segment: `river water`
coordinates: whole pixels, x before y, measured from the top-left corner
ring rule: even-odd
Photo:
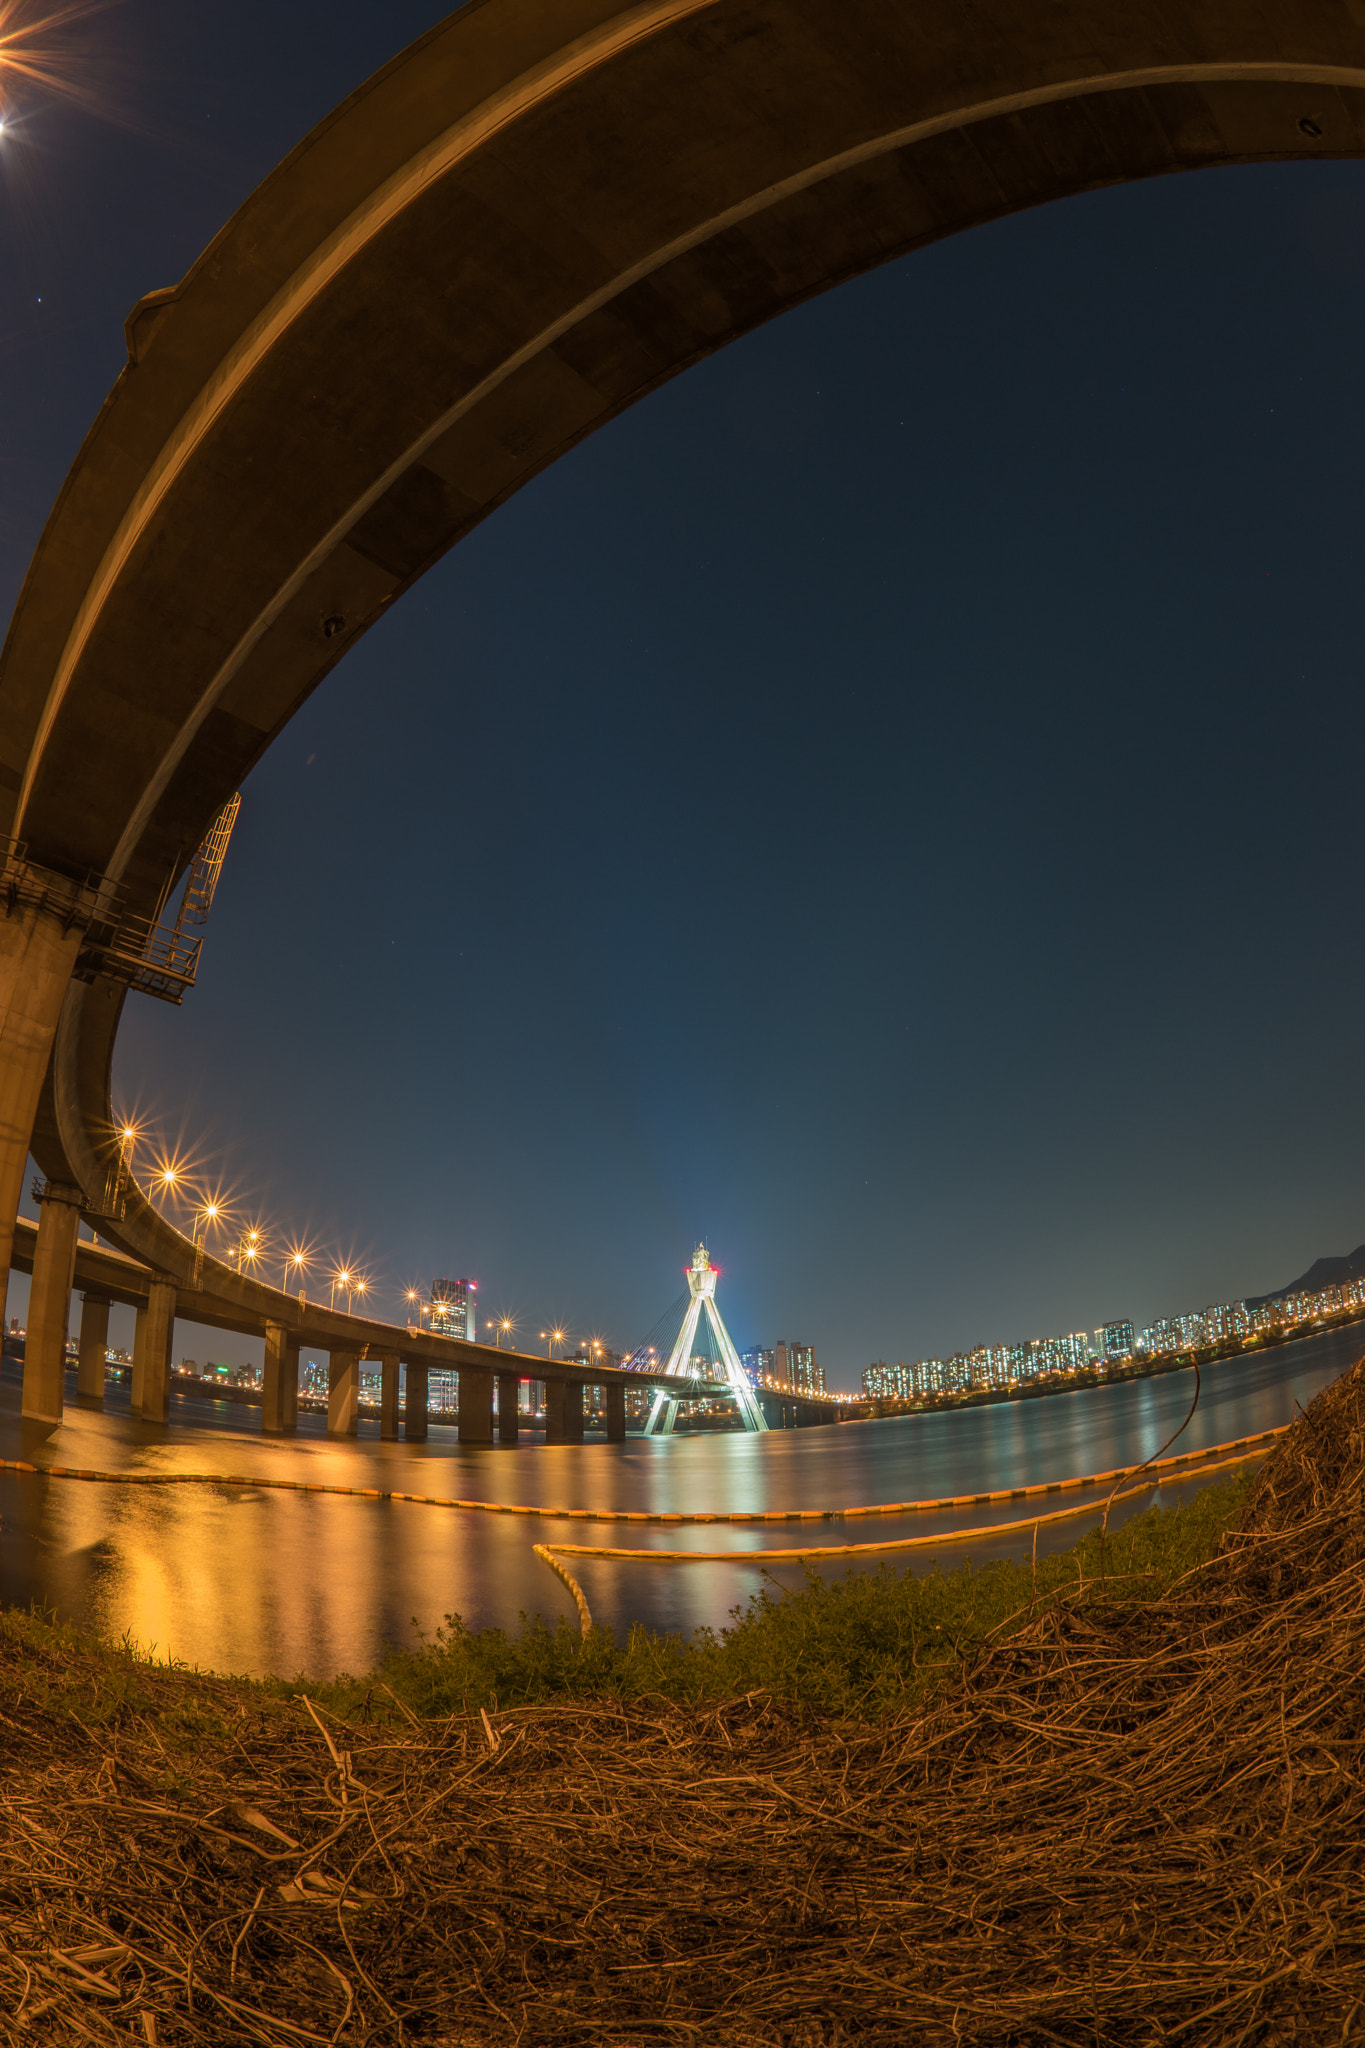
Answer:
[[[768,1581],[799,1582],[801,1566],[763,1562],[764,1552],[796,1545],[864,1543],[941,1531],[951,1540],[892,1560],[917,1570],[1028,1553],[1032,1530],[964,1541],[952,1531],[1021,1519],[1026,1503],[818,1524],[650,1526],[502,1516],[398,1502],[267,1490],[254,1482],[274,1477],[509,1503],[673,1513],[830,1509],[986,1492],[1137,1465],[1177,1429],[1194,1396],[1191,1372],[974,1409],[755,1436],[732,1434],[549,1447],[535,1436],[514,1447],[464,1447],[437,1425],[425,1445],[382,1444],[367,1422],[357,1443],[328,1440],[320,1417],[302,1417],[296,1441],[262,1437],[259,1410],[175,1397],[170,1428],[147,1426],[129,1416],[126,1392],[111,1387],[104,1410],[70,1407],[60,1429],[46,1433],[20,1421],[18,1369],[7,1361],[0,1382],[0,1457],[112,1471],[192,1471],[233,1475],[214,1486],[134,1487],[0,1471],[0,1603],[44,1605],[111,1635],[216,1671],[322,1677],[369,1668],[389,1645],[406,1646],[456,1612],[471,1626],[516,1626],[519,1612],[573,1613],[567,1592],[531,1549],[537,1542],[743,1552],[741,1559],[690,1563],[571,1558],[596,1619],[622,1632],[637,1620],[668,1631],[720,1625]],[[1204,1369],[1199,1406],[1176,1450],[1228,1442],[1285,1423],[1365,1349],[1358,1325]],[[1096,1520],[1106,1488],[1046,1501],[1046,1509],[1082,1500],[1095,1512],[1041,1529],[1039,1551],[1070,1546]],[[1189,1496],[1189,1481],[1170,1483],[1110,1517]],[[839,1558],[820,1568],[841,1573],[861,1561]]]

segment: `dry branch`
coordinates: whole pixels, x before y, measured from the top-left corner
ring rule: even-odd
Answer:
[[[99,1653],[55,1634],[43,1649],[0,1629],[0,2038],[18,2043],[395,2043],[772,2048],[904,2048],[906,2044],[1242,2044],[1349,2041],[1365,2023],[1365,1361],[1315,1401],[1264,1467],[1241,1524],[1212,1562],[1144,1604],[1055,1602],[951,1672],[915,1712],[875,1723],[836,1723],[760,1695],[703,1708],[615,1701],[422,1721],[377,1690],[364,1724],[326,1723],[309,1702],[277,1700],[243,1684],[138,1664],[137,1701],[77,1719],[64,1700],[99,1697]]]

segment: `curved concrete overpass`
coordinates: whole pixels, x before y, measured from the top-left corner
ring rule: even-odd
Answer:
[[[51,1179],[97,1209],[108,1172],[108,1074],[123,992],[106,974],[71,980],[84,936],[152,912],[224,801],[330,667],[426,568],[550,461],[680,370],[828,286],[949,234],[1046,201],[1139,177],[1255,160],[1357,155],[1365,148],[1365,7],[1356,0],[1172,0],[1117,9],[1103,0],[998,0],[979,8],[938,0],[470,0],[332,113],[255,192],[181,281],[142,300],[127,320],[129,362],[83,445],[40,542],[0,660],[0,835],[13,835],[0,890],[0,1266],[5,1271],[28,1144]],[[138,1200],[102,1229],[158,1271],[181,1272],[184,1243]]]

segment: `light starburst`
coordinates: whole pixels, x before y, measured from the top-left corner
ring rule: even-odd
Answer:
[[[17,92],[26,86],[39,95],[58,97],[99,113],[108,113],[107,96],[89,76],[90,55],[69,32],[85,21],[106,11],[117,0],[67,0],[67,4],[36,6],[29,0],[0,0],[0,127],[11,121]]]

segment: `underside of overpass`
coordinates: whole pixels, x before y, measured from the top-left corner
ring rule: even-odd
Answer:
[[[1189,0],[1115,8],[1097,0],[1003,0],[967,9],[954,0],[472,0],[351,95],[251,196],[182,280],[148,294],[127,319],[128,363],[82,447],[40,541],[0,659],[0,1266],[7,1273],[28,1151],[63,1204],[177,1290],[193,1285],[186,1244],[133,1189],[113,1214],[109,1076],[130,959],[152,959],[157,910],[243,778],[338,659],[430,565],[555,458],[675,374],[785,310],[866,269],[1019,209],[1140,177],[1253,161],[1360,155],[1365,144],[1365,10],[1353,0]],[[284,1298],[231,1274],[222,1312],[279,1326]]]

